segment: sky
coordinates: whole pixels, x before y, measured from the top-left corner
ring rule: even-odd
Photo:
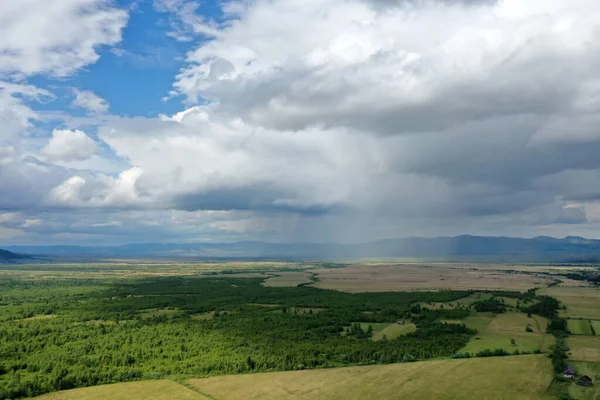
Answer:
[[[227,242],[245,240],[284,242],[358,242],[397,237],[471,234],[528,237],[540,235],[600,238],[600,4],[597,0],[69,0],[0,0],[0,245],[110,245],[147,242]]]

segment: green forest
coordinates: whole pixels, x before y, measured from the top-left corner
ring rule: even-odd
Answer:
[[[51,391],[131,380],[288,370],[415,361],[455,355],[476,332],[460,324],[445,324],[439,320],[465,317],[470,311],[464,309],[430,310],[417,305],[422,303],[451,301],[468,296],[470,292],[446,291],[441,292],[369,293],[351,294],[302,286],[278,288],[261,286],[261,279],[165,277],[110,281],[80,280],[5,281],[0,284],[0,399],[11,399],[37,395]],[[410,321],[416,324],[417,330],[392,340],[370,341],[370,330],[359,330],[356,323],[374,323]]]

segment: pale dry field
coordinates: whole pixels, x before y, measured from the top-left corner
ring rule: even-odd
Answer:
[[[318,263],[290,262],[250,262],[236,261],[212,262],[163,262],[140,260],[111,260],[108,262],[16,265],[0,268],[0,279],[19,279],[34,280],[57,279],[121,279],[151,277],[186,276],[213,278],[256,278],[265,279],[265,286],[294,286],[311,283],[311,274],[317,273],[320,280],[315,286],[320,288],[341,290],[350,292],[373,291],[396,291],[454,289],[509,290],[526,290],[534,286],[543,287],[552,282],[554,278],[539,273],[555,273],[573,271],[573,267],[505,265],[500,264],[454,263],[435,262],[426,264],[417,262],[375,263],[363,263],[342,268],[319,268]],[[563,281],[562,286],[580,286],[585,284],[580,281],[573,281],[563,277],[555,277]]]
[[[569,336],[567,339],[567,344],[570,348],[569,353],[569,360],[589,362],[600,362],[600,337],[594,336]]]
[[[548,295],[557,298],[562,304],[566,305],[567,310],[560,310],[560,317],[573,318],[593,319],[600,320],[600,288],[564,287],[552,287],[538,290],[538,294]]]
[[[193,379],[188,382],[201,391],[217,400],[313,400],[318,399],[337,400],[394,399],[429,400],[433,399],[456,400],[468,399],[513,400],[550,399],[545,395],[553,377],[550,361],[545,355],[446,360],[374,366],[282,372],[216,377],[204,379]]]
[[[263,282],[263,285],[269,287],[293,287],[297,286],[301,284],[306,284],[311,282],[311,274],[307,272],[279,272],[271,276]]]
[[[0,265],[0,279],[9,279],[13,278],[37,280],[42,279],[71,279],[75,278],[92,279],[152,277],[181,276],[259,278],[267,278],[275,274],[280,274],[284,270],[292,268],[297,269],[312,269],[314,265],[305,263],[285,262],[250,262],[235,261],[213,262],[152,262],[141,260],[108,260],[102,264],[97,262],[34,264]]]
[[[382,328],[384,329],[374,331],[372,339],[375,341],[382,340],[384,335],[389,341],[403,335],[414,332],[417,330],[416,326],[412,323],[398,324],[400,323],[393,323]],[[368,328],[369,324],[365,324]]]
[[[319,269],[314,271],[317,275],[318,282],[312,285],[319,288],[353,292],[417,291],[430,290],[506,290],[525,291],[531,288],[547,286],[553,279],[544,275],[525,274],[517,272],[511,273],[504,271],[487,268],[480,268],[476,269],[445,264],[365,264],[333,269]]]
[[[63,391],[37,397],[38,400],[140,400],[170,400],[174,399],[187,400],[206,400],[206,397],[184,386],[174,382],[166,380],[159,380],[157,381],[146,381],[122,383],[85,388],[75,389]]]
[[[555,338],[551,335],[546,333],[547,325],[547,321],[545,318],[535,315],[530,318],[524,313],[508,312],[503,314],[479,313],[470,316],[463,321],[467,326],[478,331],[465,347],[458,352],[463,353],[469,353],[473,355],[480,351],[488,349],[490,350],[503,349],[511,353],[517,350],[523,352],[532,352],[536,350],[549,351],[551,345],[555,344]],[[525,330],[528,325],[534,332],[526,332]],[[514,339],[514,344],[510,341]]]

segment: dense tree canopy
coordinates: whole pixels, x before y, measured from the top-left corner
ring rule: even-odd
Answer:
[[[464,346],[474,332],[459,324],[444,324],[435,321],[447,314],[469,312],[462,310],[419,311],[416,315],[410,311],[417,303],[450,301],[466,296],[468,292],[384,293],[351,294],[305,287],[287,288],[265,288],[258,279],[233,279],[169,277],[112,282],[94,281],[7,281],[1,284],[0,306],[0,398],[15,398],[35,395],[49,391],[146,378],[170,376],[199,376],[260,371],[285,370],[360,364],[403,362],[451,355]],[[357,322],[391,322],[414,318],[418,331],[392,340],[372,341],[368,329],[356,335],[343,335],[344,330]]]

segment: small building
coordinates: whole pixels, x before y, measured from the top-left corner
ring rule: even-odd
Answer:
[[[592,380],[589,376],[585,375],[581,377],[580,378],[576,383],[577,385],[582,386],[591,386],[593,385],[593,381]]]
[[[575,376],[575,371],[573,367],[569,365],[567,365],[562,373],[563,377],[568,378],[574,378]]]

